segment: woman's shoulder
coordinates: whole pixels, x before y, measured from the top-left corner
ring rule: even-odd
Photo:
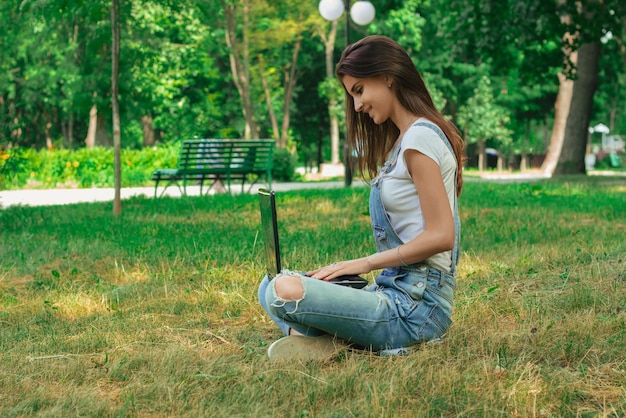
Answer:
[[[440,164],[445,160],[450,152],[441,135],[443,134],[437,125],[430,121],[424,118],[419,118],[407,131],[402,140],[402,148],[407,149],[414,149],[432,158]]]
[[[407,147],[413,148],[415,146],[427,146],[425,147],[438,149],[445,145],[440,135],[441,129],[434,123],[424,118],[421,118],[408,129],[403,138],[403,141]]]
[[[431,136],[432,135],[440,137],[441,135],[445,135],[439,126],[434,122],[428,119],[422,117],[417,120],[413,123],[409,129],[415,131],[413,132],[418,132],[423,135]]]

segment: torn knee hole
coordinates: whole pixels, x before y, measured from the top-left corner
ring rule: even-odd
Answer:
[[[304,289],[300,277],[296,276],[286,275],[284,276],[280,276],[276,278],[275,289],[276,295],[280,298],[285,301],[296,301],[302,299],[304,294]]]

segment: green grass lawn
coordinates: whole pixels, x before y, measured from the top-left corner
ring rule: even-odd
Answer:
[[[133,416],[282,417],[549,416],[626,416],[626,183],[618,179],[573,177],[566,180],[507,184],[468,181],[461,199],[462,249],[453,324],[445,340],[405,357],[387,358],[346,351],[327,363],[272,364],[265,355],[268,344],[281,336],[257,302],[257,285],[264,271],[256,196],[243,195],[177,199],[137,198],[124,202],[122,216],[114,219],[110,202],[50,207],[11,207],[0,211],[0,416]],[[369,228],[366,187],[285,192],[277,195],[285,267],[308,269],[331,261],[362,256],[375,251]]]

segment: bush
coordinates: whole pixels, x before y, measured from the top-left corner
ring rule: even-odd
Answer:
[[[7,189],[34,188],[77,187],[87,188],[92,187],[114,187],[114,152],[113,148],[96,147],[73,150],[62,149],[49,151],[45,149],[37,150],[21,148],[3,152],[0,163],[0,188]],[[122,187],[142,186],[150,184],[150,175],[156,169],[176,166],[179,149],[179,144],[175,144],[137,150],[123,149],[121,153]]]
[[[275,148],[274,151],[273,158],[272,179],[280,181],[292,181],[295,177],[295,170],[297,163],[297,157],[284,148]]]
[[[22,173],[27,173],[29,169],[29,163],[24,149],[6,149],[0,145],[0,189],[20,188],[20,178],[26,176]]]

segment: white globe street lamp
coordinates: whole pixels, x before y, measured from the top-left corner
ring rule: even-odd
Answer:
[[[364,26],[372,22],[375,17],[375,9],[372,3],[368,1],[356,1],[352,7],[350,7],[350,0],[321,0],[318,7],[320,13],[324,19],[331,21],[337,20],[343,14],[344,10],[350,10],[350,16],[354,22],[359,25]]]
[[[318,7],[319,11],[323,18],[327,20],[332,21],[336,20],[343,14],[344,8],[343,0],[321,0]]]
[[[353,21],[359,25],[363,26],[367,25],[373,21],[375,17],[375,9],[372,3],[368,1],[358,1],[350,8],[350,14]]]
[[[323,18],[329,21],[334,21],[340,18],[344,11],[351,11],[346,13],[345,24],[345,46],[350,44],[349,30],[350,22],[350,16],[356,24],[363,26],[367,25],[373,21],[375,17],[375,9],[372,3],[368,1],[356,1],[352,7],[350,7],[350,0],[321,0],[318,7],[320,13]],[[344,150],[345,185],[350,187],[352,180],[351,156],[346,142],[345,141]]]

